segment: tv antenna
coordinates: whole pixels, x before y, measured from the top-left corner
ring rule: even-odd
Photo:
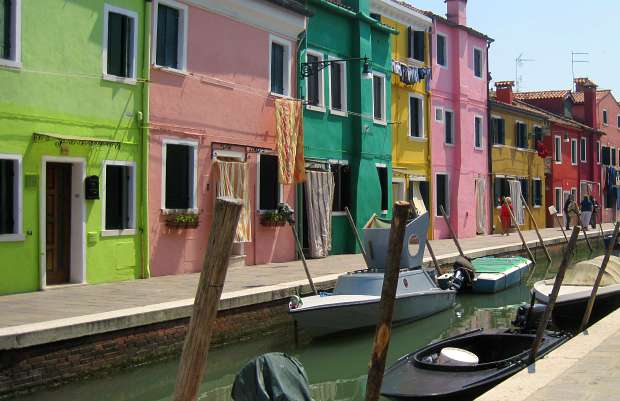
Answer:
[[[523,66],[525,62],[532,62],[536,61],[534,59],[530,59],[524,58],[524,56],[522,52],[515,60],[515,82],[516,90],[518,93],[520,86],[520,84],[522,80],[522,78],[519,74],[519,68]]]
[[[577,52],[571,51],[571,63],[572,81],[572,85],[573,89],[576,89],[575,80],[575,76],[574,67],[575,63],[587,63],[590,61],[588,60],[581,59],[590,54],[586,52]]]

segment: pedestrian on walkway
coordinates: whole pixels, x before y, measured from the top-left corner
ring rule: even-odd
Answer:
[[[505,197],[500,212],[500,218],[502,225],[503,231],[503,235],[508,236],[510,231],[512,221],[510,211],[513,210],[512,206],[511,197]]]
[[[590,223],[593,229],[595,229],[597,223],[600,206],[596,199],[592,196],[590,196],[590,197],[592,204],[592,214],[590,219]]]
[[[566,230],[570,230],[570,212],[573,208],[573,198],[572,194],[569,194],[564,204],[563,209],[566,228]]]
[[[581,203],[581,216],[580,214],[581,222],[581,226],[582,230],[587,231],[589,226],[592,213],[593,206],[589,196],[585,195]]]

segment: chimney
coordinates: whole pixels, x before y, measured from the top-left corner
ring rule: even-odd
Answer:
[[[587,82],[584,82],[577,84],[582,90],[584,94],[584,114],[585,124],[593,128],[598,129],[598,120],[596,99],[597,89],[597,85],[588,79]]]
[[[467,0],[445,0],[447,4],[447,19],[452,23],[465,26],[466,24],[466,10]]]
[[[587,78],[585,77],[583,78],[576,78],[574,79],[575,89],[576,92],[583,92],[584,90],[584,85],[591,84],[593,84],[594,83]]]
[[[508,104],[512,104],[514,99],[513,92],[514,81],[499,81],[495,83],[496,91],[496,99],[501,102]]]

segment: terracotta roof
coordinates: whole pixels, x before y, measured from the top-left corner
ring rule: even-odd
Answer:
[[[605,133],[599,130],[592,128],[573,119],[547,111],[547,110],[528,104],[529,107],[534,110],[546,115],[546,116],[550,122],[567,125],[577,128],[595,132],[601,135],[606,135]]]
[[[573,92],[573,97],[576,104],[581,104],[585,102],[584,92]],[[610,90],[598,90],[596,96],[597,101],[601,100],[604,97],[612,91]]]
[[[530,100],[553,99],[562,99],[566,97],[571,95],[571,90],[546,90],[544,91],[518,92],[513,93],[515,98],[521,100]]]

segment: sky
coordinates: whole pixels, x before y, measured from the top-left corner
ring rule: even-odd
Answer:
[[[515,80],[515,59],[523,53],[523,58],[534,60],[523,64],[519,69],[520,90],[570,89],[572,80],[571,63],[571,52],[586,52],[590,54],[575,57],[589,62],[574,64],[575,77],[588,77],[602,89],[612,89],[617,100],[620,100],[620,23],[618,19],[620,12],[620,0],[468,0],[467,5],[467,25],[486,34],[495,40],[490,49],[490,71],[494,81]],[[434,12],[445,17],[446,5],[443,0],[407,0],[416,7]]]

